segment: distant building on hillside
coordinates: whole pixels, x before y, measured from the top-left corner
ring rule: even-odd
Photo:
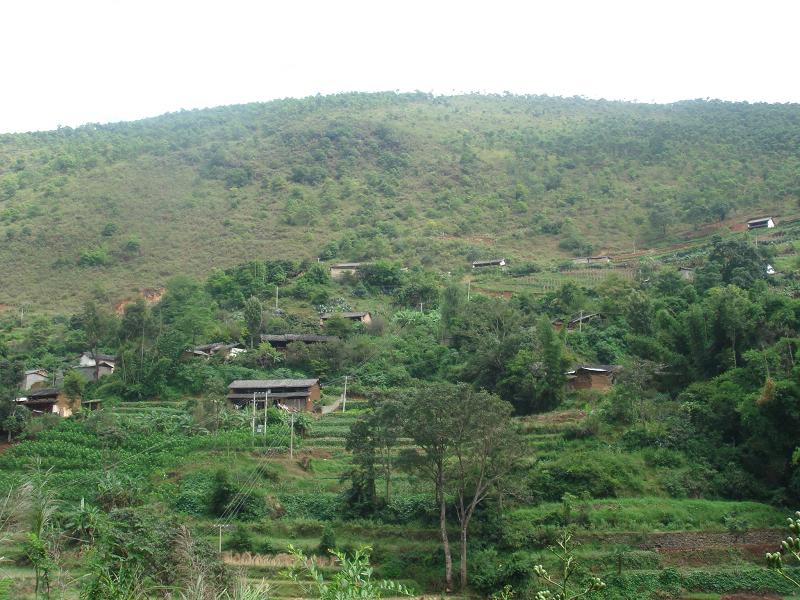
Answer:
[[[25,371],[21,387],[24,390],[40,389],[45,387],[50,381],[50,376],[47,370],[39,368],[40,369],[32,369]]]
[[[331,313],[323,313],[320,317],[320,324],[324,325],[327,320],[336,317],[358,322],[368,325],[372,322],[371,313],[361,311],[363,312],[353,312]]]
[[[115,369],[116,357],[113,355],[98,353],[94,356],[89,352],[85,352],[80,356],[79,365],[75,367],[75,370],[82,374],[85,379],[92,381],[113,373]]]
[[[695,276],[695,269],[688,267],[679,267],[679,274],[683,280],[693,281]]]
[[[775,228],[775,223],[772,217],[762,217],[747,221],[748,230],[756,229],[761,228]]]
[[[602,317],[601,313],[588,313],[586,314],[582,314],[565,322],[564,319],[558,318],[551,321],[553,328],[559,331],[564,328],[565,324],[568,331],[572,331],[576,329],[580,329],[583,325]]]
[[[611,388],[614,383],[617,374],[622,368],[618,366],[602,365],[582,365],[565,373],[567,380],[567,388],[571,390],[594,390],[605,391]]]
[[[81,407],[81,402],[79,398],[71,402],[62,391],[56,388],[43,388],[41,389],[33,390],[23,397],[16,398],[15,402],[19,405],[27,408],[35,415],[56,414],[62,417],[68,417],[72,415],[74,411]]]
[[[235,380],[229,386],[228,400],[238,408],[250,406],[255,402],[256,408],[264,408],[266,402],[269,406],[285,408],[292,411],[312,412],[314,402],[320,400],[321,392],[319,379],[279,379],[275,380]]]
[[[335,336],[312,334],[261,334],[261,342],[267,342],[276,349],[284,352],[290,343],[316,344],[334,342],[340,339]]]
[[[772,275],[776,274],[776,270],[774,268],[771,264],[767,264],[766,269],[766,274],[768,275]]]
[[[239,343],[229,343],[217,342],[201,345],[187,350],[182,354],[181,358],[185,360],[193,357],[209,359],[213,356],[221,356],[225,359],[231,358],[245,351],[244,345]]]
[[[497,258],[499,259],[494,259],[475,261],[472,262],[472,269],[488,267],[497,266],[503,267],[507,265],[506,259],[502,258]]]
[[[334,264],[330,266],[330,275],[332,279],[336,280],[344,278],[347,275],[353,275],[357,274],[359,270],[369,263],[353,262],[350,263],[344,263]]]
[[[599,256],[594,256],[578,257],[573,259],[573,264],[606,264],[612,262],[613,258],[607,255],[597,255]]]

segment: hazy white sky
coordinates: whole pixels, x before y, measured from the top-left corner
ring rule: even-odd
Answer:
[[[530,93],[663,102],[702,97],[769,102],[800,102],[800,1],[678,0],[423,1],[411,0],[336,1],[150,0],[0,0],[0,132],[52,129],[57,126],[136,119],[177,110],[343,91],[420,90],[442,94],[473,91]]]

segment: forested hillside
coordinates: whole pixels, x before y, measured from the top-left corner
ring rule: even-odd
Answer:
[[[213,267],[228,267],[252,258],[361,260],[393,257],[407,266],[424,265],[443,271],[457,269],[471,259],[503,255],[515,261],[553,264],[569,256],[678,242],[707,226],[724,227],[762,213],[793,217],[800,194],[800,108],[796,106],[695,101],[664,106],[564,98],[474,95],[451,97],[386,93],[338,95],[177,113],[138,122],[65,128],[50,132],[0,136],[0,304],[63,311],[76,309],[89,294],[115,301],[135,296],[139,288],[160,287],[173,275],[206,276]]]

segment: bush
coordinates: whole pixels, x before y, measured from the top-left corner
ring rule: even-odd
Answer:
[[[529,558],[521,553],[515,552],[511,554],[500,554],[494,547],[473,552],[469,565],[471,585],[480,592],[487,595],[508,585],[517,590],[527,587],[532,577],[533,571],[533,566]]]
[[[317,550],[317,554],[322,555],[327,555],[337,547],[335,532],[330,524],[327,524],[323,530],[322,535]]]
[[[247,529],[242,524],[238,524],[232,536],[225,542],[224,549],[239,553],[248,552],[252,552],[254,548],[253,541]]]

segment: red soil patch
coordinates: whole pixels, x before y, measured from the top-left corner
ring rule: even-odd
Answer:
[[[14,444],[7,442],[2,441],[4,442],[0,442],[0,453],[1,453],[9,448]]]
[[[145,303],[149,306],[155,304],[161,300],[165,292],[165,287],[157,287],[155,288],[142,288],[140,289],[137,297],[124,299],[115,304],[114,309],[116,314],[121,315],[124,311],[125,307],[135,302],[140,298],[144,299]]]

